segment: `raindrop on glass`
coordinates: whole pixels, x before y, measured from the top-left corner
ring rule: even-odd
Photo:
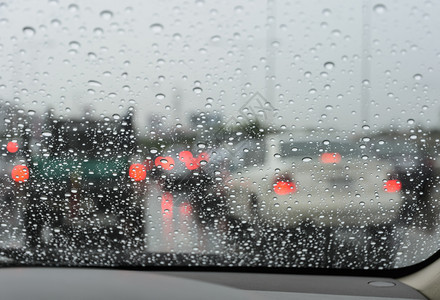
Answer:
[[[155,95],[156,99],[161,100],[165,99],[166,96],[164,94],[160,93],[159,93]]]
[[[203,93],[202,92],[203,90],[199,87],[195,87],[194,89],[193,87],[193,92],[197,94]]]
[[[155,23],[151,25],[150,24],[150,29],[155,33],[160,33],[163,29],[163,25],[159,23]]]
[[[212,43],[213,42],[217,42],[221,40],[221,37],[217,35],[213,36],[211,38]]]
[[[376,4],[373,8],[374,12],[378,13],[376,14],[381,14],[385,13],[387,9],[385,5],[381,4]]]
[[[326,62],[324,65],[324,67],[328,70],[329,70],[333,69],[335,65],[334,64],[333,62]]]
[[[34,36],[36,32],[34,28],[27,26],[29,27],[25,27],[23,28],[23,32],[26,36],[30,37]]]
[[[68,10],[73,13],[77,12],[79,9],[78,5],[74,4],[70,4],[68,7]]]
[[[415,74],[413,77],[415,80],[419,81],[424,77],[420,74]]]
[[[104,19],[105,20],[110,20],[113,16],[113,12],[108,10],[105,10],[100,13],[100,17]]]
[[[99,81],[94,80],[90,80],[89,79],[88,84],[92,86],[96,86],[98,87],[102,85]]]

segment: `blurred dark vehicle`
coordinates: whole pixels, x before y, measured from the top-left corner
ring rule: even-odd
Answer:
[[[154,157],[154,166],[151,171],[151,175],[155,181],[157,181],[164,192],[169,192],[190,203],[197,220],[203,225],[210,225],[220,220],[224,215],[225,211],[224,196],[221,192],[221,188],[222,184],[221,180],[216,180],[215,168],[213,166],[216,157],[216,153],[212,148],[208,150],[194,148],[189,145],[179,144],[175,144],[165,149],[161,155]]]
[[[20,202],[15,200],[24,192],[21,190],[22,184],[21,178],[15,177],[12,176],[13,170],[24,169],[24,175],[28,174],[26,165],[24,141],[22,137],[18,137],[12,134],[8,134],[0,139],[0,200],[2,204],[0,207],[1,214],[3,221],[11,223],[18,227],[20,222],[17,220],[20,213]]]
[[[32,247],[49,242],[59,245],[65,242],[99,246],[103,243],[110,245],[116,244],[120,248],[130,248],[139,247],[143,240],[143,212],[140,198],[134,186],[139,183],[132,181],[128,174],[130,160],[136,149],[136,142],[132,125],[132,114],[115,119],[105,118],[101,120],[66,120],[50,117],[43,131],[39,148],[29,152],[29,159],[31,172],[28,187],[29,200],[27,204],[25,217],[27,241],[28,246]],[[49,228],[49,236],[44,236],[43,232],[44,228]]]
[[[431,192],[434,185],[436,176],[434,166],[434,162],[427,151],[422,147],[413,142],[402,140],[392,140],[390,141],[383,141],[376,143],[374,151],[378,158],[388,161],[392,166],[392,172],[389,178],[398,180],[401,184],[401,193],[405,200],[400,211],[400,221],[405,225],[413,224],[418,222],[420,226],[430,228],[434,226],[436,217],[433,209],[433,204]]]

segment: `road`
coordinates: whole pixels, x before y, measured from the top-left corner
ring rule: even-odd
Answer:
[[[223,222],[215,222],[208,224],[203,224],[199,219],[195,217],[190,202],[189,196],[183,193],[172,195],[161,190],[159,186],[153,184],[148,187],[148,192],[145,196],[147,205],[145,212],[146,227],[145,225],[145,253],[187,253],[205,255],[217,255],[221,254],[234,255],[237,248],[231,240],[227,225]],[[440,228],[437,220],[435,227],[430,229],[422,228],[416,223],[396,226],[394,234],[397,235],[395,268],[408,266],[422,261],[440,249]],[[23,208],[12,203],[5,203],[0,209],[0,248],[5,249],[11,248],[16,249],[24,249],[23,220],[22,221]],[[344,243],[354,243],[362,237],[362,232],[354,230],[336,230],[333,234],[333,238]],[[46,239],[50,240],[52,236],[58,234],[47,227],[44,234]],[[432,197],[439,199],[439,193],[433,193]]]

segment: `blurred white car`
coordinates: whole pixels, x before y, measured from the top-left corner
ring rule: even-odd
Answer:
[[[241,142],[234,149],[234,158],[239,168],[232,168],[227,184],[230,215],[244,223],[257,221],[263,223],[286,228],[295,227],[305,223],[312,223],[318,226],[378,226],[394,223],[398,217],[400,207],[403,201],[400,193],[401,183],[396,179],[390,178],[392,166],[389,162],[378,159],[362,150],[359,144],[351,142],[322,140],[305,140],[297,141],[293,136],[285,135],[283,136],[269,136],[262,140]],[[241,145],[248,144],[245,148]]]

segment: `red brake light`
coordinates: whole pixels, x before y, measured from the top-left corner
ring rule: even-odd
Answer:
[[[146,168],[143,164],[137,163],[133,164],[132,164],[129,169],[129,176],[136,181],[141,181],[145,179],[147,174]]]
[[[162,213],[164,216],[168,216],[172,217],[173,213],[173,196],[172,194],[168,192],[164,192],[162,196],[161,207]]]
[[[401,190],[402,186],[401,182],[397,180],[387,180],[384,184],[384,186],[383,187],[386,192],[391,193],[397,192]]]
[[[29,178],[29,171],[26,165],[16,165],[12,170],[11,174],[12,178],[15,182],[20,182],[20,183],[28,180]]]
[[[192,153],[189,151],[181,151],[179,154],[179,160],[180,160],[185,163],[192,159],[193,157]]]
[[[292,193],[294,193],[296,190],[296,186],[293,182],[285,181],[277,181],[274,185],[274,192],[279,195],[286,195]]]
[[[338,153],[322,153],[321,158],[321,162],[326,164],[339,163],[341,160],[341,155]]]
[[[209,154],[205,152],[201,152],[198,156],[199,157],[194,157],[192,153],[189,151],[183,151],[179,153],[179,160],[185,163],[186,168],[190,170],[194,170],[200,167],[202,161],[208,162],[209,158]]]
[[[8,152],[13,153],[17,152],[19,148],[18,143],[12,141],[8,142],[8,143],[6,148]]]
[[[187,217],[191,215],[192,211],[192,207],[190,203],[182,203],[180,206],[180,214],[183,216]]]

